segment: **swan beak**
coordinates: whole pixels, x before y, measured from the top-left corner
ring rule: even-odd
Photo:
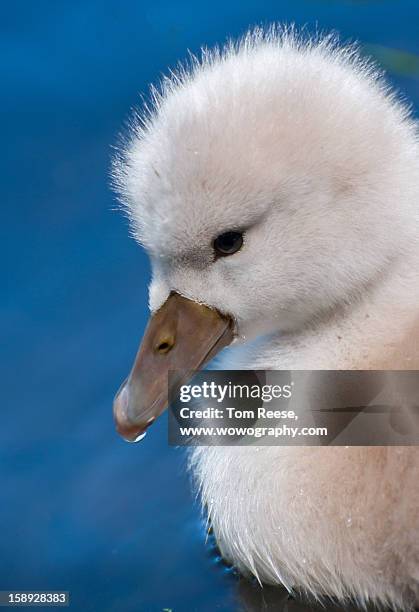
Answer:
[[[204,365],[233,340],[233,322],[231,318],[215,310],[186,298],[176,293],[172,293],[164,304],[150,319],[130,374],[119,390],[114,401],[114,414],[117,430],[124,439],[133,442],[142,438],[147,428],[166,408],[168,401],[168,370],[179,370],[183,372],[176,383],[176,387],[187,382],[185,372],[199,369]]]

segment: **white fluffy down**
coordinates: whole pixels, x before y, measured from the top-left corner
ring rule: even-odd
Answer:
[[[150,288],[150,309],[158,309],[172,289],[233,315],[242,343],[226,350],[220,365],[231,368],[358,369],[419,369],[419,161],[417,127],[406,110],[370,65],[361,60],[353,48],[340,48],[330,38],[304,42],[293,33],[273,29],[266,33],[258,30],[222,50],[209,53],[164,81],[151,112],[134,124],[130,136],[114,165],[115,184],[132,221],[133,232],[150,254],[153,276]],[[321,597],[326,594],[366,602],[370,600],[408,611],[419,596],[419,448],[279,448],[200,448],[190,462],[223,554],[243,571],[255,574],[260,580],[283,584]],[[214,261],[211,242],[221,232],[233,229],[245,230],[245,245],[236,255]]]

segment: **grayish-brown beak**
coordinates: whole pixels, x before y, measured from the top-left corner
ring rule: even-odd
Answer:
[[[130,374],[119,390],[114,401],[114,415],[117,429],[123,438],[129,441],[135,441],[141,438],[147,428],[166,408],[168,401],[168,370],[192,371],[202,367],[223,348],[232,342],[234,335],[232,319],[211,308],[188,299],[176,293],[172,293],[164,304],[153,316],[149,322]],[[178,380],[177,385],[184,384],[187,380]]]

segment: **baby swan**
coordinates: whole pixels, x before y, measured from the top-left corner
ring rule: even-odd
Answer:
[[[209,53],[163,82],[161,93],[154,93],[155,108],[134,126],[130,138],[114,165],[114,181],[132,222],[133,231],[151,258],[150,308],[154,315],[131,375],[115,403],[117,427],[125,437],[134,438],[164,409],[167,369],[198,367],[235,337],[236,344],[222,353],[221,366],[231,369],[419,369],[418,315],[419,295],[419,155],[416,123],[370,64],[359,58],[353,48],[340,48],[330,39],[303,42],[295,34],[274,30],[252,32],[237,44]],[[326,595],[365,604],[371,601],[394,609],[411,610],[419,597],[419,449],[415,447],[203,447],[193,452],[191,464],[223,555],[245,573],[319,597]]]

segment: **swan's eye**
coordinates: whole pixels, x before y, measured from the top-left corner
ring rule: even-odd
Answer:
[[[229,231],[219,235],[215,240],[213,244],[215,252],[220,256],[226,256],[231,255],[235,253],[240,250],[243,244],[243,234],[239,232],[233,231]]]

